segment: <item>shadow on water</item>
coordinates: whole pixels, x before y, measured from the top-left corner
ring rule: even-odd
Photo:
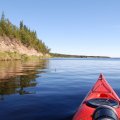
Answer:
[[[30,92],[25,90],[26,87],[33,87],[37,85],[36,79],[38,76],[37,74],[43,73],[45,68],[47,67],[47,60],[40,60],[36,61],[21,61],[23,62],[19,61],[1,61],[0,64],[0,99],[2,100],[4,99],[4,95],[17,94],[23,95],[24,94],[30,94]],[[39,72],[38,70],[39,68]]]

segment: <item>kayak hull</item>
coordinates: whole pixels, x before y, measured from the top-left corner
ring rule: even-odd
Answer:
[[[81,104],[74,117],[73,116],[73,120],[92,120],[92,117],[94,112],[96,108],[97,107],[92,107],[87,104],[87,101],[90,101],[92,99],[109,99],[115,101],[119,102],[118,103],[118,105],[115,109],[115,106],[114,109],[116,112],[119,118],[120,118],[120,108],[119,104],[120,100],[116,93],[115,92],[105,79],[103,75],[101,73],[97,81],[93,87],[85,98]]]

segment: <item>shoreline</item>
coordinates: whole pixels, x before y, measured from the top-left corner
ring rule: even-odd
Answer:
[[[41,56],[37,56],[33,55],[29,56],[25,54],[21,54],[17,52],[11,52],[3,51],[5,52],[1,51],[0,52],[0,61],[9,61],[16,60],[14,61],[18,60],[22,61],[23,60],[35,60],[48,58],[52,57],[48,54]]]
[[[50,53],[50,55],[54,58],[112,58],[108,56],[94,56],[80,55],[72,55],[64,54],[54,53]]]
[[[12,52],[4,51],[0,51],[0,61],[9,61],[16,60],[14,61],[18,60],[22,60],[20,61],[25,60],[35,60],[42,59],[57,58],[69,58],[67,59],[72,58],[110,58],[112,57],[102,56],[92,56],[78,55],[72,55],[60,54],[52,53],[40,56],[32,55],[30,56],[25,54],[21,54],[17,52]]]

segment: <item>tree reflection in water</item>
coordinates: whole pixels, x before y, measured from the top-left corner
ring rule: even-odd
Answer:
[[[0,64],[0,99],[2,100],[4,99],[4,95],[17,94],[23,95],[24,94],[30,94],[30,92],[25,90],[26,87],[32,87],[37,85],[36,79],[38,76],[38,74],[43,73],[45,68],[47,67],[48,60],[40,60],[36,61],[23,61],[25,62],[21,61],[1,61]]]

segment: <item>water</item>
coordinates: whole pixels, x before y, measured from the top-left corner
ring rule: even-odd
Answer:
[[[34,62],[30,61],[22,62],[18,61],[0,62],[0,116],[0,120],[72,120],[73,115],[88,92],[96,81],[100,73],[104,73],[107,80],[120,97],[120,59],[85,59],[56,59],[42,60]]]

